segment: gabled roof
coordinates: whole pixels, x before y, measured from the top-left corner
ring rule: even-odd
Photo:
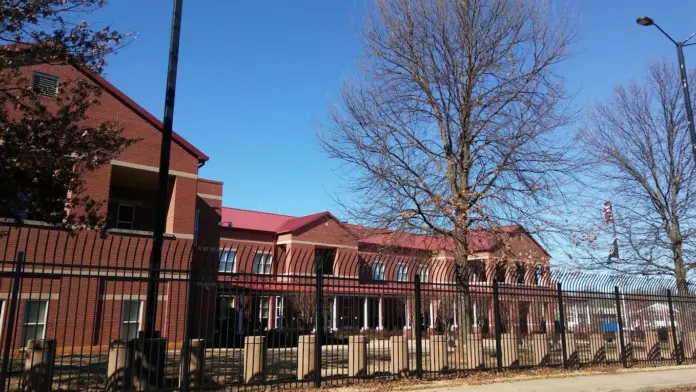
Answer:
[[[223,207],[221,217],[221,226],[230,228],[263,231],[278,234],[293,233],[320,220],[327,218],[332,219],[345,228],[351,234],[355,234],[339,220],[328,211],[299,217],[233,208]]]
[[[329,218],[334,220],[357,238],[360,244],[365,244],[431,251],[431,252],[446,251],[450,252],[454,250],[454,241],[449,237],[407,233],[407,232],[381,230],[368,227],[343,223],[329,212],[323,212],[299,217],[233,208],[223,207],[221,213],[221,226],[235,229],[261,231],[278,234],[292,233],[322,219]],[[509,225],[500,227],[495,230],[469,230],[469,243],[470,251],[474,253],[494,252],[501,243],[500,235],[512,235],[524,232],[547,256],[546,250],[520,225]]]
[[[69,61],[69,64],[85,75],[91,80],[117,99],[130,109],[152,125],[161,132],[163,131],[163,123],[120,90],[113,85],[101,76],[90,70]],[[209,157],[194,146],[174,131],[171,139],[189,153],[197,158],[201,162],[209,161]],[[13,44],[11,45],[4,45],[4,47],[13,47],[18,51],[30,50],[35,45],[29,44]]]
[[[222,207],[221,212],[221,226],[230,228],[270,232],[275,233],[287,222],[297,218],[292,216],[247,210],[234,208]]]
[[[385,231],[370,233],[369,229],[361,231],[367,235],[359,240],[361,243],[365,243],[384,246],[388,246],[435,251],[454,251],[454,241],[450,237],[428,235],[394,231]],[[475,253],[493,251],[500,243],[496,232],[489,230],[473,230],[468,232],[469,250]],[[518,231],[520,227],[517,225],[511,225],[498,228],[498,232],[506,234],[512,234]]]
[[[350,227],[358,237],[360,243],[422,250],[426,250],[434,252],[441,251],[446,251],[450,252],[454,251],[454,243],[453,239],[449,237],[420,234],[414,234],[405,232],[382,230],[356,225],[351,225]],[[501,243],[500,235],[512,235],[523,233],[534,242],[542,252],[549,256],[548,252],[521,226],[516,224],[498,227],[494,230],[477,229],[468,231],[469,251],[475,253],[490,252],[495,251]]]
[[[323,212],[295,218],[289,220],[284,223],[277,231],[278,234],[289,233],[293,232],[313,223],[320,219],[328,217],[333,218],[333,216],[328,212]]]

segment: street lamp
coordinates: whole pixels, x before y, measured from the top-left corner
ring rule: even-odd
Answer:
[[[687,113],[688,129],[689,129],[692,146],[692,152],[696,162],[696,130],[694,126],[694,122],[690,96],[689,91],[687,75],[683,52],[683,47],[694,45],[695,43],[688,43],[696,34],[696,32],[692,34],[685,40],[680,42],[676,41],[649,17],[646,16],[642,16],[636,19],[636,23],[642,26],[654,26],[676,46],[683,90],[685,106]]]

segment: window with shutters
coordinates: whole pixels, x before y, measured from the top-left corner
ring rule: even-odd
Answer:
[[[57,96],[58,90],[59,78],[57,77],[40,73],[36,72],[38,73],[34,73],[33,78],[32,87],[35,92],[40,95],[53,98]]]

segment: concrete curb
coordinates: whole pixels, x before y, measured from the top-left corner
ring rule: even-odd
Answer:
[[[656,384],[647,386],[637,387],[633,387],[613,389],[607,392],[655,392],[667,390],[671,389],[688,388],[696,388],[696,381],[692,381],[690,382],[667,383],[665,384]]]

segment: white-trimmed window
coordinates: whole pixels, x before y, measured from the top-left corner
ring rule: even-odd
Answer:
[[[429,268],[426,266],[420,266],[419,269],[420,281],[423,283],[429,283]]]
[[[269,252],[257,252],[255,255],[253,265],[253,274],[271,274],[272,258],[272,254]]]
[[[123,229],[132,230],[134,226],[135,214],[135,206],[127,204],[118,204],[117,209],[117,217],[116,228]]]
[[[385,268],[384,263],[377,261],[372,264],[371,269],[371,276],[373,280],[384,280],[384,278]]]
[[[121,317],[120,334],[120,339],[125,340],[137,338],[140,330],[142,305],[142,301],[136,300],[138,301],[123,301]]]
[[[407,275],[408,273],[406,264],[399,263],[396,267],[396,280],[400,282],[405,282],[409,279]]]
[[[666,326],[667,324],[665,315],[661,313],[656,313],[655,315],[654,313],[654,318],[655,326],[659,326],[658,327],[662,326]]]
[[[55,76],[45,74],[37,72],[33,73],[32,89],[39,95],[53,98],[57,97],[58,92],[59,78]]]
[[[260,328],[265,330],[268,327],[270,303],[270,297],[260,297],[259,306],[259,324]]]
[[[48,300],[29,300],[25,302],[23,328],[23,339],[24,343],[31,339],[45,339],[46,325],[48,306]]]
[[[227,250],[221,250],[220,253],[219,268],[219,272],[231,273],[236,272],[236,250],[229,249]]]
[[[284,298],[281,296],[276,296],[275,299],[275,320],[274,327],[277,328],[282,328],[284,325]]]

